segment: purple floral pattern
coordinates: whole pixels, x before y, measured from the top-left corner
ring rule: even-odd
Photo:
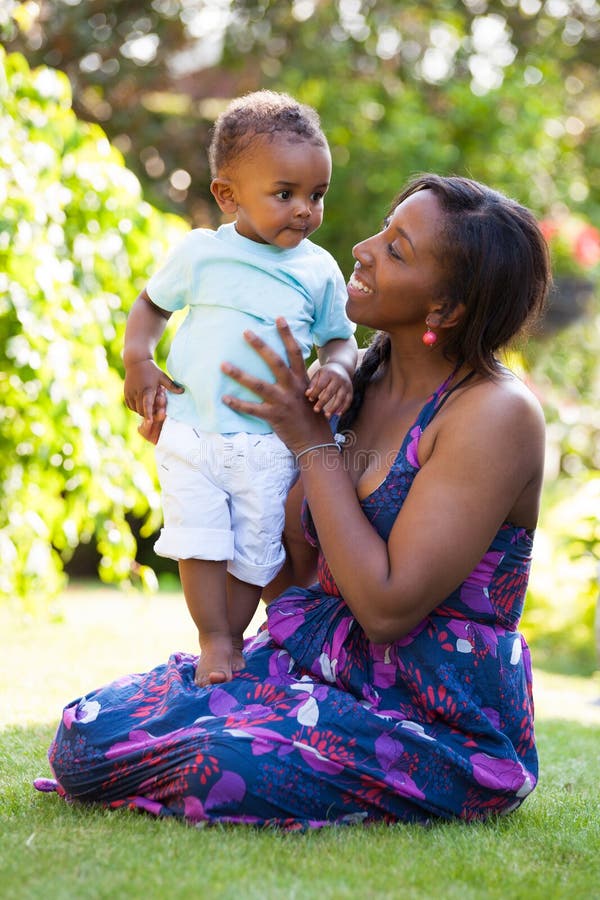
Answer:
[[[227,684],[200,689],[194,685],[195,656],[178,653],[149,673],[124,677],[66,706],[48,756],[56,779],[39,778],[35,786],[42,791],[54,790],[67,799],[99,802],[108,807],[140,809],[159,816],[177,816],[197,825],[219,822],[271,825],[292,829],[381,821],[425,822],[435,818],[474,820],[516,809],[535,786],[537,774],[529,652],[517,628],[522,611],[530,566],[532,535],[506,522],[471,576],[405,638],[389,645],[371,645],[344,603],[324,558],[319,559],[319,582],[307,590],[291,588],[269,607],[267,624],[245,646],[246,668]],[[385,481],[361,504],[376,529],[386,539],[417,471],[419,437],[431,419],[447,384],[430,397],[407,436]],[[306,511],[307,536],[314,539]]]

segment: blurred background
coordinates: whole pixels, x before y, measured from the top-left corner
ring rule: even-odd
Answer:
[[[152,449],[137,436],[135,417],[123,405],[121,350],[127,310],[172,244],[190,227],[219,225],[218,210],[210,196],[206,150],[213,121],[231,97],[261,88],[285,91],[318,109],[333,152],[334,172],[323,224],[316,237],[350,274],[352,244],[377,230],[394,196],[408,177],[422,171],[464,175],[484,181],[534,209],[552,250],[555,284],[547,315],[534,337],[511,351],[508,362],[532,388],[544,406],[548,427],[547,476],[524,628],[540,666],[591,675],[598,667],[600,511],[600,4],[594,0],[452,0],[412,3],[401,0],[240,0],[25,0],[0,1],[0,603],[20,604],[25,614],[49,612],[70,577],[86,577],[150,592],[175,586],[176,567],[152,555],[153,536],[161,523]],[[160,348],[163,362],[176,321],[174,317]]]

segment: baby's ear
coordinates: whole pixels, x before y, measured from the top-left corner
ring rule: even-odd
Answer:
[[[235,198],[233,186],[230,180],[222,177],[216,177],[211,182],[210,189],[221,211],[227,214],[234,214],[237,210],[237,202]]]

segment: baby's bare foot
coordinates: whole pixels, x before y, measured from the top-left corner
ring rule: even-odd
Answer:
[[[245,667],[245,660],[242,649],[243,645],[243,637],[234,637],[232,639],[233,650],[232,651],[232,670],[234,673],[243,670]]]
[[[232,647],[230,638],[218,636],[203,640],[201,644],[201,653],[195,674],[195,683],[200,687],[228,682],[232,679]]]
[[[240,650],[240,652],[234,651],[232,655],[232,672],[235,673],[241,671],[245,668],[245,660],[243,655]]]

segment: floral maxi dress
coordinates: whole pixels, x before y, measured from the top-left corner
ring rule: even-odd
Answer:
[[[531,560],[532,534],[505,522],[472,574],[406,637],[388,645],[371,644],[345,604],[323,557],[319,563],[319,582],[309,589],[291,588],[270,605],[266,625],[245,644],[246,668],[229,683],[200,688],[193,683],[197,656],[178,653],[148,673],[125,676],[67,705],[48,756],[56,779],[37,779],[36,787],[74,800],[98,802],[110,808],[139,808],[160,816],[177,816],[195,824],[220,822],[274,825],[290,829],[358,822],[426,822],[437,818],[473,820],[514,810],[535,787],[537,775],[529,651],[517,628],[522,611]],[[365,513],[382,538],[387,538],[418,469],[417,450],[420,436],[446,396],[447,381],[430,397],[406,437],[385,481],[361,503]]]

